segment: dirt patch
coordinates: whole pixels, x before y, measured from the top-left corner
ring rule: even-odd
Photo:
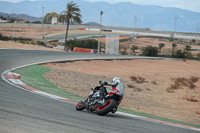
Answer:
[[[90,88],[98,85],[98,81],[101,80],[110,81],[114,77],[120,77],[125,85],[125,95],[123,103],[119,106],[126,108],[145,113],[152,115],[168,118],[190,123],[196,124],[200,125],[200,115],[195,112],[199,112],[200,108],[200,102],[198,101],[200,98],[200,80],[196,79],[200,77],[200,71],[198,71],[200,66],[200,62],[196,61],[169,60],[167,59],[161,60],[152,60],[140,59],[136,60],[132,60],[128,61],[127,60],[99,61],[81,61],[70,63],[52,63],[43,65],[46,67],[52,68],[52,71],[43,76],[53,83],[61,88],[66,90],[74,94],[86,97],[90,90]],[[188,86],[185,86],[179,89],[173,90],[173,93],[169,93],[167,90],[170,86],[174,84],[176,78],[177,79],[181,77],[185,77],[187,81],[196,80],[193,83],[194,87],[191,89],[188,82]]]
[[[43,36],[47,36],[49,34],[54,33],[60,31],[64,31],[61,29],[51,29],[47,28],[49,29],[43,28],[26,28],[22,27],[24,28],[18,27],[0,27],[0,34],[4,35],[2,36],[7,36],[11,37],[9,36],[20,37],[27,38],[38,39],[42,39]]]
[[[16,42],[10,41],[0,41],[0,48],[16,49],[25,49],[36,50],[40,50],[55,51],[64,51],[62,50],[50,48],[45,47],[36,45],[28,44],[24,44]]]

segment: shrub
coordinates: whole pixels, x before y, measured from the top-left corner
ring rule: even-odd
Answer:
[[[120,51],[120,54],[123,55],[127,55],[129,54],[125,51]]]
[[[0,40],[6,41],[10,40],[10,38],[2,35],[1,33],[0,36]]]
[[[192,53],[187,51],[177,50],[175,54],[173,55],[172,56],[172,57],[179,58],[188,59],[192,59],[193,57]]]
[[[169,40],[170,42],[174,41],[174,38],[170,38]]]
[[[147,46],[149,47],[144,48],[143,51],[142,55],[146,56],[150,56],[154,57],[158,56],[158,52],[159,52],[157,47]]]
[[[76,38],[72,40],[73,39],[71,39],[67,41],[68,46],[72,51],[74,47],[87,48],[93,49],[97,49],[98,47],[98,41],[96,40],[91,39],[83,40],[77,40]]]
[[[159,46],[159,51],[161,54],[161,49],[166,45],[164,43],[160,43]]]
[[[37,24],[41,24],[43,22],[39,21],[34,21],[31,23]]]
[[[41,41],[37,41],[37,44],[41,46],[46,46],[46,44],[45,43]]]
[[[191,40],[193,41],[191,42],[196,43],[196,40],[194,39]]]
[[[25,44],[25,41],[23,40],[19,40],[19,43],[21,43]]]

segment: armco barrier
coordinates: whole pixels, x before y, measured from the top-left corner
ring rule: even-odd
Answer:
[[[88,53],[91,53],[91,49],[83,48],[74,47],[73,52]]]

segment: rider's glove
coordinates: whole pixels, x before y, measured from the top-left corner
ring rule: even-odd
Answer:
[[[98,81],[100,82],[98,83],[102,85],[103,82],[102,81]]]
[[[103,85],[107,85],[108,83],[104,81],[99,81],[99,84]]]
[[[109,83],[105,82],[104,81],[104,85],[107,85]]]

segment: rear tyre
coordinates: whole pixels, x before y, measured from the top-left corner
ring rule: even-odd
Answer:
[[[106,103],[103,105],[98,106],[96,110],[96,113],[99,115],[103,115],[101,116],[108,114],[110,112],[112,112],[113,108],[117,107],[116,106],[116,104],[115,100],[111,99],[106,100]]]
[[[76,106],[76,110],[79,111],[80,111],[86,108],[85,106],[85,102],[83,100],[79,102]]]

